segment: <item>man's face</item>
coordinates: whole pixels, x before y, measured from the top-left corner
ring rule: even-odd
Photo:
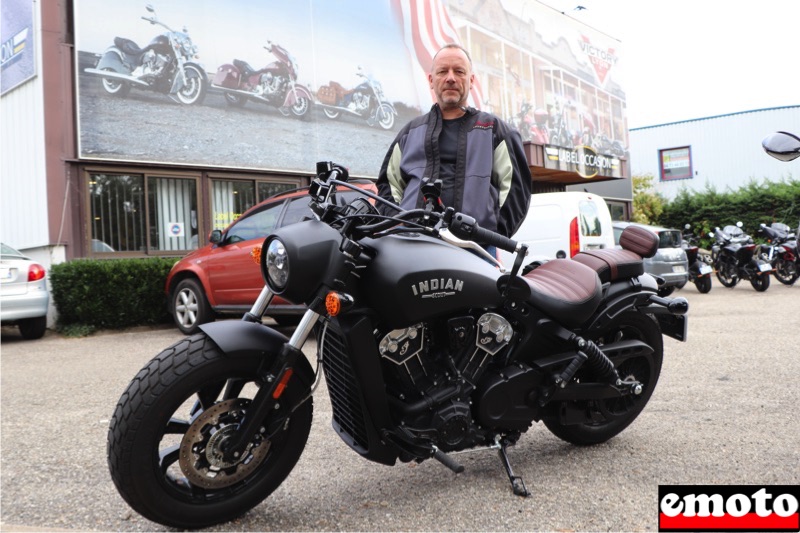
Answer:
[[[471,71],[469,61],[465,53],[457,48],[445,48],[436,55],[431,73],[429,77],[430,86],[436,96],[438,104],[444,109],[452,109],[461,107],[465,105],[474,77]]]

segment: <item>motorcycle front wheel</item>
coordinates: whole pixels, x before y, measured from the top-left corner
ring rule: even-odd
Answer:
[[[736,264],[728,262],[720,262],[717,267],[716,272],[717,277],[722,285],[728,288],[733,288],[739,282]]]
[[[200,105],[204,100],[206,92],[205,75],[195,66],[190,64],[184,66],[185,85],[177,92],[177,97],[180,102],[187,105]]]
[[[385,130],[391,130],[394,125],[395,115],[392,110],[388,105],[380,105],[376,111],[376,116],[378,124]]]
[[[107,447],[110,474],[120,494],[132,508],[146,518],[167,526],[184,529],[202,528],[234,519],[260,503],[282,483],[294,467],[304,448],[310,431],[313,409],[308,387],[296,379],[290,381],[276,409],[261,422],[259,431],[239,459],[226,460],[221,452],[246,415],[255,393],[262,384],[258,371],[264,360],[261,356],[226,356],[204,333],[181,340],[165,350],[151,361],[137,374],[121,397],[110,422]]]
[[[793,285],[800,275],[797,268],[797,263],[784,260],[784,259],[780,257],[776,260],[775,265],[774,275],[779,282],[785,285]]]
[[[302,118],[307,115],[310,108],[310,103],[309,99],[301,96],[296,99],[294,104],[290,108],[291,112],[294,116],[298,118]]]
[[[575,402],[579,408],[591,418],[591,422],[564,425],[557,414],[562,406],[558,404],[551,407],[551,413],[543,421],[545,425],[554,435],[567,442],[577,445],[592,445],[604,442],[619,434],[635,420],[648,402],[653,393],[659,377],[663,360],[663,340],[659,326],[651,316],[632,311],[623,313],[615,322],[590,338],[601,348],[605,344],[627,340],[638,340],[644,342],[654,350],[652,354],[633,357],[615,363],[615,367],[621,379],[638,381],[644,386],[640,395],[630,395],[611,399]]]

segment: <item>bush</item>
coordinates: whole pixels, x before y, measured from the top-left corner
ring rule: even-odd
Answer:
[[[760,183],[753,181],[738,190],[720,193],[711,187],[702,192],[691,192],[684,190],[671,201],[666,203],[658,221],[660,225],[682,230],[687,223],[692,224],[692,233],[705,236],[701,242],[705,248],[709,248],[712,240],[706,235],[716,227],[722,227],[742,221],[744,231],[758,242],[759,238],[756,233],[761,223],[783,222],[796,229],[800,218],[800,181],[789,179],[776,182],[767,181]]]
[[[176,258],[148,258],[108,260],[80,259],[52,266],[50,273],[53,303],[58,313],[57,324],[58,329],[72,331],[100,329],[117,329],[135,326],[169,322],[171,319],[167,309],[164,287],[167,275]]]

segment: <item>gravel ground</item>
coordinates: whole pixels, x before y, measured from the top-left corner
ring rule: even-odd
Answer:
[[[788,288],[776,283],[765,293],[756,293],[748,284],[727,290],[718,284],[705,296],[690,286],[677,293],[691,301],[688,343],[666,339],[662,378],[648,407],[632,426],[608,443],[588,448],[573,447],[555,438],[539,423],[510,452],[511,462],[534,495],[525,499],[514,496],[496,454],[486,452],[459,456],[467,470],[457,476],[434,461],[386,467],[364,461],[335,436],[330,428],[330,406],[323,383],[315,397],[315,417],[310,440],[297,468],[273,496],[236,521],[209,529],[213,531],[607,531],[656,531],[658,484],[800,484],[800,447],[797,442],[800,360],[797,356],[800,325],[800,283]],[[68,339],[51,332],[39,341],[23,341],[14,328],[2,328],[2,456],[0,480],[2,531],[86,530],[107,531],[170,531],[138,516],[118,496],[107,472],[105,449],[108,421],[117,399],[133,375],[158,351],[182,337],[175,328],[140,328],[118,332],[105,332],[81,339]]]

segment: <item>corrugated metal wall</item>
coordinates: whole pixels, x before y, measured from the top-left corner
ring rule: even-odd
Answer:
[[[655,177],[654,184],[657,191],[668,198],[673,198],[683,189],[704,190],[708,185],[720,192],[735,190],[748,183],[751,179],[777,181],[790,176],[796,180],[800,180],[800,159],[790,163],[780,162],[767,155],[761,147],[761,139],[776,131],[788,131],[800,136],[800,105],[751,111],[630,130],[630,161],[632,176],[651,174]],[[664,181],[660,180],[659,159],[659,150],[674,148],[690,146],[694,177],[687,179]]]
[[[48,226],[47,189],[46,184],[42,78],[41,74],[41,55],[39,35],[35,35],[37,56],[36,61],[38,75],[0,97],[0,196],[0,239],[13,247],[23,250],[48,246],[50,242]],[[41,26],[38,2],[34,4],[36,34]]]

